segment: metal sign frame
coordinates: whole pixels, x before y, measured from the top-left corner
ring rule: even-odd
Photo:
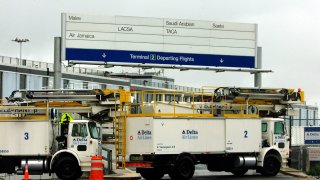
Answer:
[[[69,65],[78,64],[104,64],[108,66],[125,66],[130,67],[155,68],[164,68],[186,70],[205,70],[219,72],[232,71],[243,72],[260,73],[273,72],[270,70],[255,69],[257,64],[257,25],[255,24],[227,23],[226,29],[212,29],[215,31],[220,31],[223,33],[241,33],[246,32],[251,33],[250,37],[253,38],[252,42],[254,42],[254,52],[252,56],[240,55],[216,54],[196,53],[174,52],[174,49],[172,52],[142,51],[144,50],[135,51],[128,49],[120,49],[88,48],[78,48],[66,47],[66,39],[67,33],[71,33],[71,29],[66,27],[70,24],[70,20],[69,16],[76,16],[76,14],[70,14],[62,13],[62,32],[61,55],[62,60],[68,60]],[[203,21],[181,20],[182,21],[187,21],[199,23],[199,27],[190,28],[194,33],[198,30],[207,30],[199,28],[208,25],[205,23],[212,23],[216,25],[218,22]],[[134,52],[136,52],[142,56],[150,58],[148,60],[141,58],[143,59],[128,62],[126,58]],[[77,24],[86,24],[85,20],[90,19],[94,21],[96,16],[89,16],[83,15],[84,21],[82,22],[71,22]],[[140,18],[143,22],[145,18],[137,17],[128,17],[117,16],[108,18]],[[185,55],[188,56],[186,61],[180,59]],[[154,19],[163,21],[165,24],[166,19],[152,18]],[[155,61],[162,57],[167,58],[166,60]],[[193,57],[197,58],[197,62],[192,62]],[[106,17],[101,17],[97,16],[99,21]],[[153,28],[164,28],[164,24],[163,27],[158,26]],[[223,37],[219,42],[224,43]],[[168,27],[177,29],[182,27]],[[249,30],[248,27],[253,27],[253,30]],[[240,28],[239,32],[231,28],[235,29]],[[78,40],[87,42],[83,39],[76,39]],[[190,29],[186,28],[186,34]],[[118,24],[107,24],[116,26]],[[221,27],[224,26],[222,21]],[[111,60],[107,59],[112,56]],[[94,24],[94,22],[88,22]],[[81,20],[81,15],[79,15]],[[102,22],[97,22],[98,24]],[[137,25],[131,24],[133,26]]]

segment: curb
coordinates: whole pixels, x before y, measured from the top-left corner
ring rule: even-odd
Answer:
[[[111,174],[104,176],[104,178],[110,180],[108,179],[113,180],[136,180],[141,179],[141,178],[140,174],[127,168],[125,168],[123,172],[118,173],[113,171],[114,173],[115,174]]]
[[[140,175],[133,176],[129,176],[125,174],[121,175],[112,175],[104,176],[104,179],[111,180],[136,180],[141,179]]]
[[[280,170],[281,173],[292,176],[302,178],[309,178],[311,177],[301,172],[298,172],[302,174],[296,174],[298,173],[288,171]]]
[[[126,168],[124,169],[130,173],[136,173],[136,172],[130,169]]]

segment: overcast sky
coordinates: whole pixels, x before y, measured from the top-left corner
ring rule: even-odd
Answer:
[[[177,18],[199,20],[253,23],[258,23],[258,45],[263,47],[263,69],[271,69],[275,73],[263,74],[263,87],[300,88],[306,92],[308,104],[320,103],[320,85],[319,81],[320,73],[320,1],[316,0],[300,1],[294,0],[189,0],[95,0],[0,0],[0,55],[19,57],[19,45],[11,41],[16,37],[31,39],[29,43],[23,45],[23,58],[53,62],[53,37],[61,35],[61,12],[112,16],[117,15],[168,18]],[[222,86],[254,86],[253,75],[246,73],[220,73],[200,71],[191,71],[165,70],[166,75],[176,79],[176,84],[199,87],[203,85]],[[125,72],[130,69],[120,68]]]

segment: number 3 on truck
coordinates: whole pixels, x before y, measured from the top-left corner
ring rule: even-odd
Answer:
[[[29,139],[29,134],[30,133],[26,132],[24,134],[24,139],[27,140]]]

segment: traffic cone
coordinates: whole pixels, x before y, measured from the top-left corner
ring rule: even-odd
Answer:
[[[28,169],[28,164],[26,163],[25,167],[24,176],[23,180],[30,180]]]
[[[103,169],[102,156],[92,156],[91,161],[91,170],[89,178],[89,180],[103,180],[104,178]]]

